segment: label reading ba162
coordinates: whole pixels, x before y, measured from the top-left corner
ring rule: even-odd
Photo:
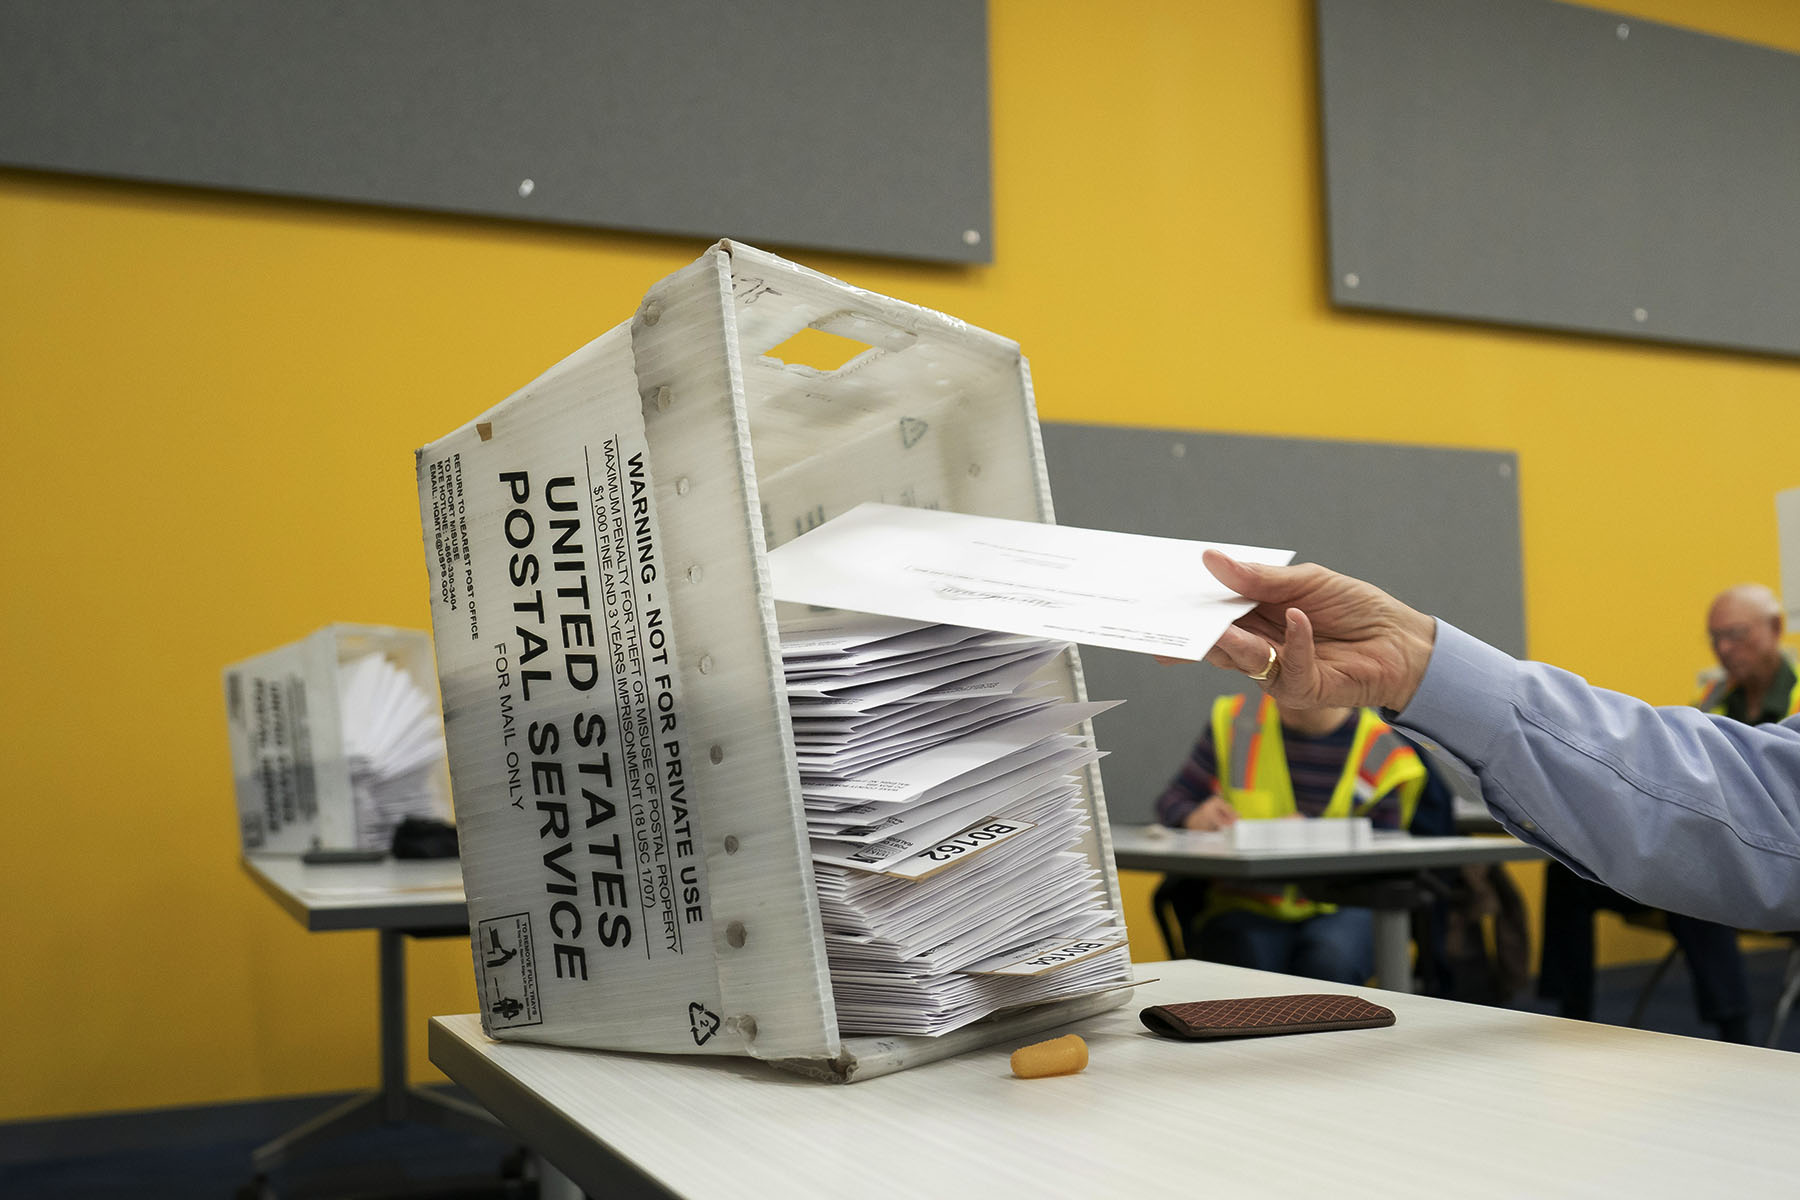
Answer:
[[[982,852],[1035,828],[1034,823],[1008,819],[995,819],[974,827],[884,869],[882,873],[913,879],[924,878],[955,863],[967,860]]]

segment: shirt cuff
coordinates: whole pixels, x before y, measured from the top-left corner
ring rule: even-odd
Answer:
[[[1407,707],[1390,719],[1394,723],[1416,731],[1445,747],[1474,767],[1485,765],[1493,739],[1514,722],[1514,688],[1519,664],[1514,658],[1468,635],[1442,619],[1437,619],[1433,652],[1425,674]]]

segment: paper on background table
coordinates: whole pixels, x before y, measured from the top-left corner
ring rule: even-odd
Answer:
[[[1211,849],[1238,851],[1270,851],[1286,853],[1305,851],[1342,851],[1369,848],[1390,834],[1402,839],[1411,836],[1403,831],[1374,831],[1369,817],[1318,817],[1239,820],[1227,828],[1215,831],[1171,830],[1171,834],[1184,844]]]
[[[1084,644],[1198,660],[1231,622],[1252,606],[1223,587],[1203,566],[1201,553],[1210,546],[1246,562],[1285,566],[1293,551],[1110,532],[871,503],[866,503],[771,551],[768,561],[776,599],[1077,642]]]

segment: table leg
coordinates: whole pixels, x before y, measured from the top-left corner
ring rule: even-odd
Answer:
[[[396,1123],[405,1119],[407,1106],[407,1052],[405,1022],[405,968],[403,935],[395,930],[379,930],[380,1084],[385,1120]]]
[[[1412,992],[1411,939],[1410,910],[1376,908],[1373,913],[1375,970],[1379,986],[1389,991]]]
[[[409,1087],[405,1093],[406,1107],[405,1120],[427,1124],[453,1131],[512,1140],[511,1133],[483,1108],[452,1096],[448,1096]]]
[[[381,1080],[380,1093],[385,1120],[390,1123],[419,1122],[454,1131],[509,1138],[503,1127],[484,1109],[455,1097],[438,1095],[411,1087],[408,1077],[408,1053],[406,1029],[405,934],[397,931],[379,930]]]
[[[371,1093],[348,1099],[256,1148],[252,1153],[252,1165],[258,1175],[263,1175],[320,1143],[345,1134],[380,1126],[384,1120],[380,1095]]]
[[[374,1093],[353,1097],[257,1148],[252,1154],[253,1167],[262,1175],[325,1140],[359,1130],[414,1121],[458,1132],[512,1139],[509,1132],[483,1109],[454,1097],[442,1096],[412,1088],[408,1082],[406,1028],[405,933],[392,930],[378,930],[380,1086]]]
[[[568,1177],[542,1156],[537,1157],[538,1174],[538,1200],[585,1200],[586,1194]]]

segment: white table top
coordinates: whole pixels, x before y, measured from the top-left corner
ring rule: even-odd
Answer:
[[[373,863],[333,864],[304,864],[296,856],[243,856],[244,868],[285,910],[309,930],[384,929],[429,931],[465,928],[467,911],[459,859],[385,860]]]
[[[1088,1040],[1091,1065],[1077,1076],[1021,1081],[1008,1073],[1009,1043],[847,1086],[813,1082],[752,1061],[628,1055],[488,1041],[474,1015],[433,1018],[430,1059],[590,1193],[610,1196],[753,1197],[1072,1197],[1240,1196],[1305,1198],[1665,1197],[1790,1195],[1800,1178],[1792,1131],[1800,1125],[1800,1060],[1786,1053],[1306,980],[1193,961],[1139,965],[1162,981],[1141,987],[1127,1006],[1068,1027]],[[1180,1043],[1149,1035],[1135,1015],[1144,1006],[1190,1000],[1324,991],[1359,993],[1396,1011],[1392,1028],[1201,1043]]]
[[[1544,852],[1510,837],[1415,837],[1402,833],[1376,833],[1373,844],[1359,848],[1311,849],[1238,849],[1212,835],[1154,825],[1112,826],[1111,837],[1115,861],[1118,868],[1172,872],[1207,877],[1242,879],[1289,879],[1414,870],[1458,865],[1544,858]]]

